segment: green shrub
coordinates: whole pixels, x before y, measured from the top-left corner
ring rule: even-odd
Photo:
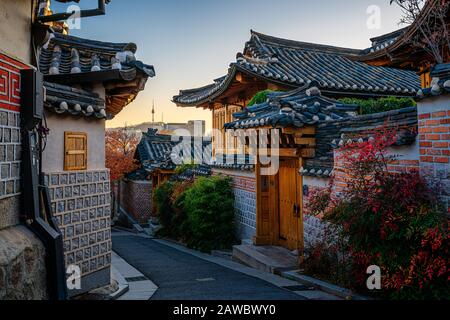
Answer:
[[[174,183],[170,182],[162,183],[158,188],[156,188],[153,196],[153,200],[156,204],[157,214],[161,227],[162,228],[158,231],[158,235],[163,236],[167,236],[174,232],[173,231],[172,220],[174,212],[171,199],[174,188]]]
[[[187,225],[186,229],[189,233],[186,238],[189,247],[205,252],[209,252],[216,249],[228,249],[235,243],[234,230],[234,196],[230,178],[216,177],[201,177],[186,192],[183,204],[187,217]]]
[[[361,106],[361,111],[363,115],[367,114],[371,114],[383,112],[405,108],[412,107],[417,105],[415,101],[411,98],[403,98],[387,97],[389,98],[371,99],[365,100],[361,99],[351,98],[345,98],[338,100],[341,102],[347,104],[353,104]]]
[[[268,98],[268,94],[274,92],[273,90],[265,90],[257,93],[255,95],[250,101],[248,104],[248,106],[252,106],[258,104],[260,104],[266,102]]]

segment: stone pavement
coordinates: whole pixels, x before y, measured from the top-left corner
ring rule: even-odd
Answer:
[[[155,282],[159,288],[151,299],[160,300],[303,300],[307,299],[322,300],[339,300],[337,297],[318,290],[312,291],[296,282],[268,273],[250,268],[235,262],[194,251],[173,243],[162,240],[151,239],[149,236],[135,235],[123,232],[113,232],[113,249],[122,257],[148,278]]]

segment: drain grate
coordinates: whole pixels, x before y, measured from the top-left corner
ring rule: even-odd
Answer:
[[[126,278],[124,279],[128,282],[132,282],[147,281],[148,279],[146,277],[142,276],[138,277],[132,277]]]
[[[281,287],[290,291],[312,291],[316,290],[315,288],[311,286],[301,285],[297,285],[293,286],[287,286]]]

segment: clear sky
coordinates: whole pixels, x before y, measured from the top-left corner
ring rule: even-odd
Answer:
[[[160,121],[164,113],[164,122],[185,122],[189,120],[206,120],[209,129],[211,125],[211,112],[193,108],[177,108],[170,100],[181,89],[193,88],[209,84],[214,79],[226,74],[230,63],[234,61],[237,53],[242,51],[245,43],[250,37],[250,29],[267,34],[295,40],[354,48],[366,48],[370,46],[369,38],[393,31],[401,27],[398,23],[401,14],[398,8],[389,4],[389,0],[185,0],[112,0],[108,6],[106,16],[82,19],[81,30],[72,30],[70,34],[97,40],[117,42],[135,42],[138,46],[137,58],[156,67],[156,77],[149,79],[145,91],[113,120],[108,122],[108,128],[151,121],[151,106],[154,98],[156,106],[156,120]],[[374,4],[380,8],[380,29],[371,29],[366,26],[369,16],[367,9]],[[97,7],[97,0],[82,0],[82,9]],[[68,4],[59,4],[53,0],[53,11],[64,10]]]

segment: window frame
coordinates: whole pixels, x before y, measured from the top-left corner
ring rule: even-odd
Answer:
[[[81,132],[64,132],[64,171],[80,171],[87,170],[88,164],[88,138],[87,133]],[[84,141],[84,150],[69,150],[68,141],[71,138],[82,138]],[[84,162],[82,166],[68,166],[68,156],[75,155],[79,154],[84,154]]]

